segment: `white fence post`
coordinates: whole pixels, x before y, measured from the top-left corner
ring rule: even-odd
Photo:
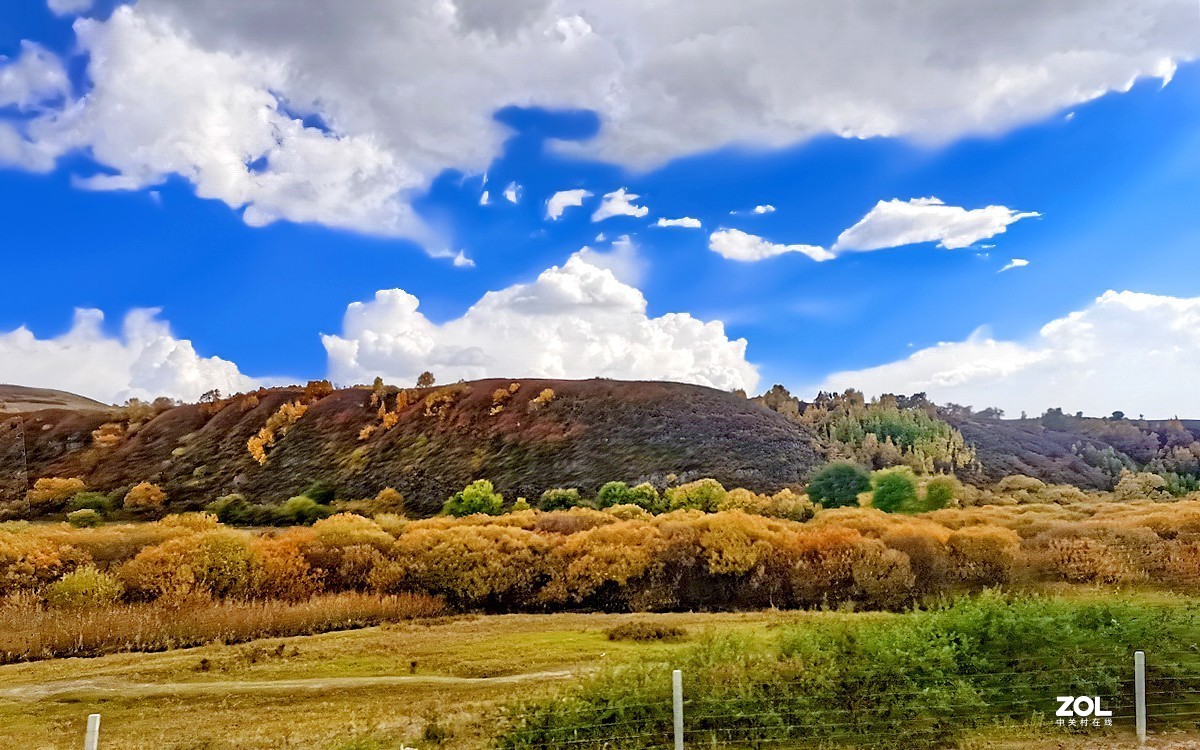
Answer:
[[[84,750],[98,750],[98,744],[100,720],[100,714],[89,714],[87,721]]]
[[[1136,730],[1139,743],[1144,745],[1146,741],[1146,724],[1147,720],[1145,676],[1145,653],[1141,649],[1134,652],[1134,673]]]
[[[682,674],[681,670],[674,670],[672,674],[674,729],[675,750],[683,750],[684,746],[683,733],[683,707]]]

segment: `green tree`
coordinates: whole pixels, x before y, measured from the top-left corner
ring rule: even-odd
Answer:
[[[855,464],[844,462],[836,462],[828,465],[819,471],[808,484],[807,493],[810,499],[826,508],[858,505],[858,494],[871,490],[871,479],[866,470]]]
[[[906,467],[900,467],[876,472],[872,478],[873,493],[871,506],[889,513],[902,512],[917,512],[921,510],[916,483],[911,470]]]
[[[503,512],[503,496],[495,491],[493,484],[488,480],[477,480],[448,499],[443,508],[444,514],[460,517],[476,514],[499,515]]]

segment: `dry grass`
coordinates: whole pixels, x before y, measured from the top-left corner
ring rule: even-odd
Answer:
[[[260,638],[303,635],[370,626],[386,622],[441,615],[445,608],[440,599],[415,593],[387,596],[352,593],[319,596],[299,603],[276,601],[250,602],[199,600],[178,607],[155,603],[122,605],[74,610],[52,609],[29,597],[12,597],[0,604],[0,621],[6,624],[0,631],[0,664],[68,656],[90,656],[129,651],[158,651],[195,646],[211,642],[238,643]]]

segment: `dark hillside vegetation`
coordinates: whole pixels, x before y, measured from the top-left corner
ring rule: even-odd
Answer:
[[[711,476],[729,485],[767,491],[799,483],[822,459],[819,442],[812,431],[737,395],[697,386],[671,383],[610,381],[489,380],[404,390],[277,388],[208,403],[182,405],[131,414],[129,408],[104,411],[47,410],[19,416],[21,424],[0,433],[0,454],[16,453],[19,441],[25,441],[24,467],[11,461],[1,468],[11,483],[23,469],[30,484],[38,477],[80,477],[91,490],[121,494],[139,482],[150,481],[164,488],[173,509],[197,509],[228,493],[241,493],[260,502],[280,502],[319,482],[343,498],[371,497],[387,486],[402,492],[412,511],[429,514],[440,509],[448,496],[476,478],[487,477],[507,496],[537,498],[547,489],[572,486],[594,488],[612,480],[657,483]],[[247,448],[253,439],[260,443],[260,455]]]

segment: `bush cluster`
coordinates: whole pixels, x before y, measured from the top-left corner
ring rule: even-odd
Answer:
[[[1028,505],[946,509],[919,515],[890,514],[871,508],[826,509],[802,524],[728,509],[710,513],[688,508],[655,515],[634,504],[549,512],[529,510],[498,515],[442,516],[415,522],[390,513],[371,518],[345,512],[283,530],[230,528],[211,515],[172,516],[157,522],[87,528],[14,522],[0,525],[0,596],[24,591],[48,598],[51,585],[88,566],[120,582],[122,601],[302,600],[320,592],[419,593],[442,597],[458,607],[494,611],[565,609],[642,610],[847,606],[896,610],[933,595],[1003,586],[1032,589],[1063,584],[1134,585],[1188,591],[1200,590],[1200,501],[1182,501],[1168,505],[1148,502],[1129,504]],[[495,500],[482,485],[476,494],[464,493],[464,502]],[[710,484],[697,493],[676,494],[711,502]],[[90,572],[63,585],[70,589],[94,574]],[[734,489],[720,503],[739,499]]]

